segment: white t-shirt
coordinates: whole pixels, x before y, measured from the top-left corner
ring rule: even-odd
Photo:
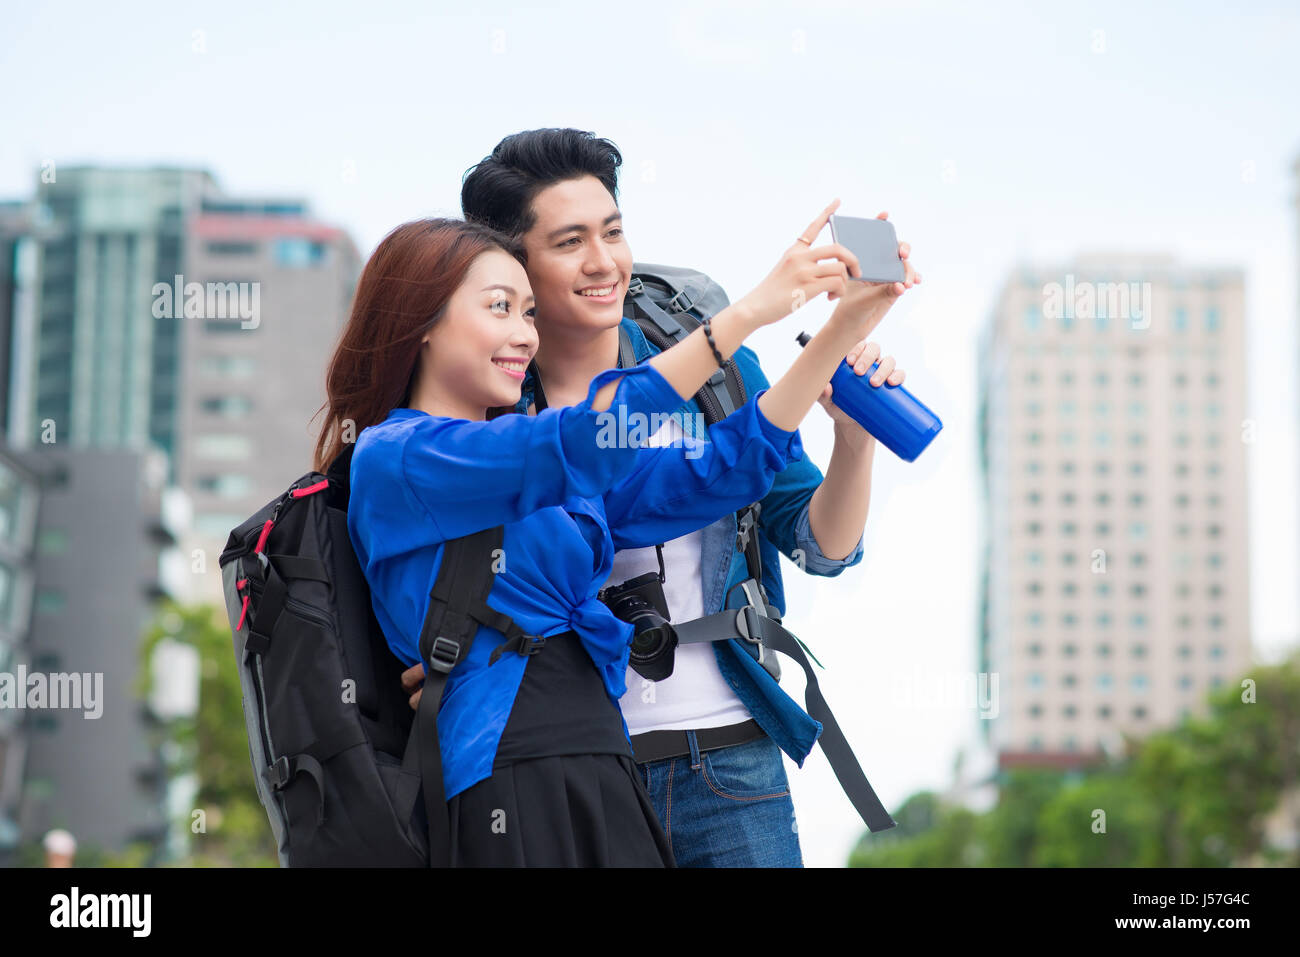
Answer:
[[[629,666],[626,679],[627,691],[619,701],[631,736],[654,730],[683,730],[726,726],[746,721],[752,716],[720,672],[712,642],[677,646],[674,655],[674,673],[658,683],[644,678]],[[704,616],[701,559],[701,529],[663,544],[665,579],[663,587],[672,624]],[[659,572],[655,547],[617,550],[606,585],[615,585],[648,572]],[[677,440],[683,433],[675,420],[669,420],[645,444],[656,446]]]

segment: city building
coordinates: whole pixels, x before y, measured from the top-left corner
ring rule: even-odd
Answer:
[[[1006,282],[980,344],[980,447],[986,500],[979,653],[981,670],[999,673],[1002,700],[998,719],[981,723],[1002,768],[1019,764],[1075,766],[1121,748],[1123,734],[1140,736],[1203,710],[1207,691],[1242,674],[1250,659],[1249,576],[1245,464],[1252,427],[1245,414],[1244,278],[1241,270],[1188,268],[1162,257],[1097,256],[1053,268],[1021,268]]]

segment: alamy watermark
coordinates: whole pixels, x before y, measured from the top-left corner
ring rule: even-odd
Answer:
[[[1064,285],[1057,282],[1046,283],[1043,287],[1044,304],[1043,313],[1046,319],[1076,318],[1083,319],[1105,318],[1130,320],[1133,329],[1142,330],[1149,328],[1152,314],[1152,287],[1150,282],[1075,282],[1074,274],[1066,274]]]
[[[656,412],[648,414],[637,412],[628,413],[626,406],[620,406],[617,414],[607,410],[597,414],[599,430],[596,439],[598,448],[636,448],[650,444],[649,439],[671,422],[679,423],[671,438],[661,433],[653,444],[657,447],[685,448],[684,458],[695,459],[701,457],[704,451],[704,440],[690,437],[681,430],[682,420],[687,417],[677,413]],[[698,436],[706,433],[704,415],[691,412],[693,434]]]
[[[898,707],[908,709],[976,709],[982,719],[995,719],[999,712],[998,673],[975,673],[967,671],[944,673],[929,672],[916,667],[911,678],[890,682],[891,702]]]
[[[154,284],[151,291],[153,298],[152,314],[156,318],[240,319],[242,329],[256,329],[260,324],[260,282],[184,282],[182,274],[175,274],[173,284],[159,282]]]
[[[84,719],[99,719],[103,709],[103,673],[60,672],[48,674],[38,672],[28,673],[25,665],[20,665],[16,673],[0,672],[0,709],[82,709]]]

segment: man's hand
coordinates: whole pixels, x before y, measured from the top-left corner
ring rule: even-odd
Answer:
[[[892,385],[901,385],[905,377],[904,370],[895,368],[896,364],[894,357],[890,356],[881,357],[881,347],[876,343],[863,339],[852,348],[846,357],[846,361],[857,375],[864,375],[871,365],[879,359],[880,365],[868,380],[873,387],[878,387],[887,382]],[[834,421],[837,429],[843,429],[850,433],[863,433],[863,429],[855,420],[831,401],[833,390],[828,382],[818,401]]]
[[[839,302],[829,321],[848,325],[855,329],[862,338],[866,338],[882,320],[895,301],[908,289],[921,282],[921,275],[915,271],[910,260],[910,244],[899,241],[899,255],[904,264],[905,276],[903,281],[878,283],[856,280],[847,281],[844,294],[837,297],[830,293],[828,297]],[[889,213],[881,212],[876,219],[887,219]]]
[[[412,710],[418,710],[419,703],[422,692],[422,686],[425,674],[422,662],[418,663],[402,673],[401,682],[403,690],[410,694],[409,703]]]

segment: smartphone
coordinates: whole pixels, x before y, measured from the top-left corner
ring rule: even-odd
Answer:
[[[831,215],[830,224],[833,241],[844,246],[858,258],[861,275],[855,278],[865,281],[879,282],[904,281],[905,275],[904,264],[898,253],[899,244],[893,224],[887,220]]]

